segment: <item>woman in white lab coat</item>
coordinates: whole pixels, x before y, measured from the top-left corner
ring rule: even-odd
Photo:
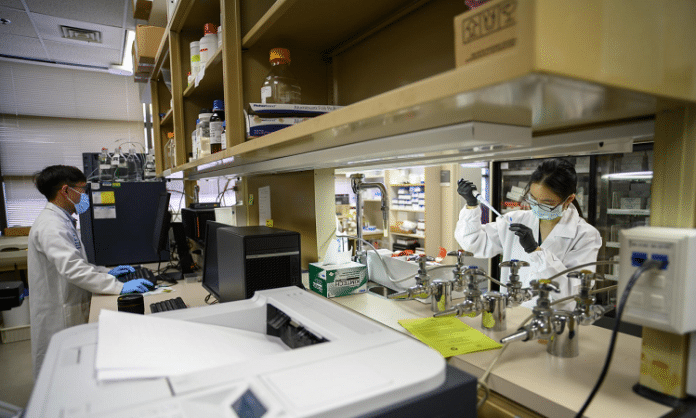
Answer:
[[[579,206],[575,200],[577,177],[574,167],[570,162],[560,159],[545,160],[533,173],[526,188],[525,200],[532,209],[508,212],[504,217],[498,217],[495,222],[481,225],[481,210],[475,195],[476,188],[471,182],[460,180],[457,192],[468,202],[460,213],[454,236],[462,248],[473,253],[477,257],[490,258],[502,253],[503,262],[514,259],[530,262],[530,266],[521,268],[519,274],[524,287],[528,286],[531,280],[548,278],[566,269],[596,260],[602,241],[599,232],[581,217]],[[562,292],[558,294],[552,293],[552,298],[557,299],[577,293],[580,281],[563,276],[556,279]],[[509,268],[501,268],[501,281],[506,284],[509,274]],[[535,300],[522,304],[528,307],[535,307]],[[575,303],[564,303],[562,308],[573,308]],[[594,266],[585,268],[594,271]]]
[[[90,264],[87,260],[85,250],[75,226],[75,221],[71,215],[83,213],[89,206],[89,200],[85,192],[86,178],[78,168],[66,166],[49,166],[35,176],[36,187],[49,201],[32,226],[28,240],[28,278],[30,294],[30,313],[32,354],[35,378],[37,377],[52,335],[71,326],[87,323],[92,293],[116,294],[147,291],[146,284],[153,285],[148,281],[140,279],[123,284],[114,277],[122,272],[126,265],[111,270]]]

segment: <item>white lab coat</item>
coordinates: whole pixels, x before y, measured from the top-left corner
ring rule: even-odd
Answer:
[[[37,377],[52,335],[66,328],[88,322],[92,293],[120,294],[124,285],[113,276],[108,274],[109,269],[90,264],[72,218],[67,211],[49,202],[34,223],[30,231],[28,242],[28,279],[31,299],[30,312],[32,354],[35,378]]]
[[[549,278],[557,273],[572,267],[597,260],[598,252],[602,245],[602,240],[599,232],[580,217],[575,207],[571,204],[563,213],[561,220],[557,223],[547,238],[542,242],[541,250],[527,254],[519,242],[519,238],[509,228],[508,222],[499,216],[495,221],[482,226],[480,205],[471,210],[465,206],[460,213],[455,232],[455,238],[463,249],[474,253],[474,257],[490,258],[502,253],[503,262],[513,259],[528,261],[531,266],[520,268],[519,275],[524,287],[528,286],[531,280]],[[504,216],[512,219],[512,223],[520,223],[530,227],[537,242],[539,238],[539,219],[529,210],[510,211]],[[551,293],[554,300],[576,293],[580,283],[579,279],[571,279],[565,276],[554,279],[559,285],[561,293]],[[509,268],[501,268],[501,281],[506,284],[509,276]],[[566,302],[558,305],[563,309],[572,309],[575,304]],[[534,307],[537,303],[533,300],[522,304],[527,307]],[[595,266],[582,268],[595,272]]]

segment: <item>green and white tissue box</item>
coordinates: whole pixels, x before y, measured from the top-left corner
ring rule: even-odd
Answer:
[[[333,264],[325,265],[322,263],[309,263],[309,285],[312,291],[328,298],[357,294],[366,292],[367,286],[367,268],[365,265],[352,261],[348,263],[337,265]]]

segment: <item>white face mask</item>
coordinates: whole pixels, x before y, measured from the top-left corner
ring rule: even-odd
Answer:
[[[545,208],[540,207],[538,204],[531,204],[530,202],[531,209],[535,216],[542,220],[554,220],[562,216],[563,210],[562,204],[561,204],[550,210]]]
[[[549,205],[542,204],[538,202],[533,198],[529,194],[525,199],[529,204],[533,213],[541,220],[554,220],[562,216],[563,212],[563,204],[566,202],[563,202],[553,207]]]
[[[73,202],[69,199],[74,206],[77,214],[80,215],[84,213],[89,209],[90,205],[89,198],[86,193],[81,193],[77,190],[70,188],[72,190],[76,192],[76,193],[80,193],[80,201],[77,203]]]

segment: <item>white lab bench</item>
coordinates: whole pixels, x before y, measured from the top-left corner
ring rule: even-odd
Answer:
[[[585,401],[596,381],[603,366],[610,339],[611,331],[597,326],[580,326],[579,356],[574,358],[559,358],[546,353],[546,346],[536,341],[511,343],[495,365],[488,379],[488,385],[492,391],[541,415],[551,417],[574,417]],[[634,393],[632,387],[639,379],[641,348],[641,338],[619,333],[611,366],[603,385],[585,413],[586,417],[660,417],[670,412],[671,408],[646,399]],[[426,317],[431,316],[430,305],[415,301],[394,301],[369,293],[346,296],[330,300],[401,332],[409,333],[396,322],[401,319]],[[467,372],[480,377],[497,355],[499,349],[451,357],[449,363]],[[530,309],[519,307],[507,310],[507,331],[494,332],[481,328],[481,317],[462,317],[463,322],[483,332],[496,341],[516,330],[531,313]],[[512,414],[503,416],[525,415],[513,407]]]

